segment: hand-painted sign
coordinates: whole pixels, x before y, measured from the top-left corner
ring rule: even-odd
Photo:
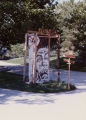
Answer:
[[[37,48],[36,61],[36,71],[37,79],[36,77],[37,82],[41,82],[49,80],[49,56],[48,51],[49,53],[48,48],[48,38],[42,38],[44,39],[40,38],[40,40],[39,44]]]

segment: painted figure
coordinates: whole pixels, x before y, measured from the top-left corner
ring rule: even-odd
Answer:
[[[36,57],[36,76],[37,74],[36,82],[43,82],[49,79],[48,72],[49,68],[48,55],[48,48],[42,48],[38,49]]]

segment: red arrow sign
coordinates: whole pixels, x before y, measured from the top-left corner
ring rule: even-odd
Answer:
[[[75,61],[68,59],[64,59],[65,62],[69,62],[73,64],[75,63]]]
[[[69,62],[69,59],[64,59],[65,62]]]
[[[66,54],[65,53],[65,57],[71,58],[75,58],[75,56],[74,55]]]

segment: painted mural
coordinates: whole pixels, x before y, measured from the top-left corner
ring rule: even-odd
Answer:
[[[37,48],[36,62],[36,77],[37,75],[36,80],[38,82],[42,82],[50,80],[49,79],[49,62],[48,58],[49,60],[48,51],[48,38],[40,38],[40,40],[39,44]]]
[[[36,81],[37,83],[41,83],[45,81],[49,80],[49,63],[48,58],[49,60],[48,51],[48,38],[41,38],[37,37],[37,41],[36,42],[37,46],[36,59]],[[34,34],[29,34],[28,37],[29,35],[28,39],[29,43],[28,41],[29,47],[29,82],[31,82],[33,78],[33,68],[34,54]]]

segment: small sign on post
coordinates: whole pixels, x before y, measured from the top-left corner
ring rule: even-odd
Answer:
[[[75,56],[69,52],[66,54],[65,53],[65,57],[68,59],[64,59],[65,63],[66,61],[68,65],[68,88],[70,91],[70,68],[71,64],[74,64],[76,62],[73,60],[71,60],[71,58],[75,58]]]

